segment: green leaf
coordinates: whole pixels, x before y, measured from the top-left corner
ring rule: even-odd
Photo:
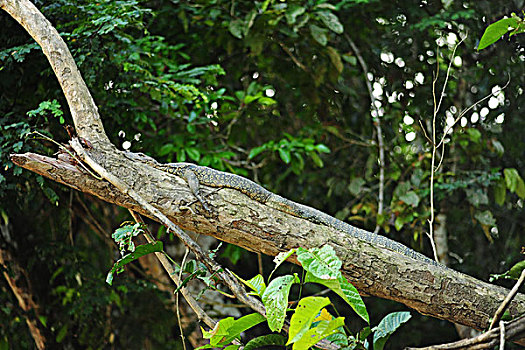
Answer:
[[[494,274],[490,275],[490,277],[489,281],[492,282],[495,280],[503,278],[506,279],[512,279],[517,280],[520,276],[522,272],[525,268],[525,260],[522,260],[511,267],[511,269],[502,274]]]
[[[359,316],[369,324],[369,316],[365,305],[359,293],[355,287],[350,283],[347,280],[340,272],[336,279],[324,279],[316,277],[308,271],[305,277],[305,283],[317,283],[323,285],[328,288],[334,292],[346,301]]]
[[[471,141],[474,143],[480,143],[482,135],[480,131],[474,128],[467,128],[466,131],[469,137],[470,141]]]
[[[499,40],[501,37],[509,31],[509,27],[516,28],[518,25],[516,18],[505,18],[493,23],[487,27],[479,42],[478,47],[478,51],[483,49]]]
[[[235,276],[244,284],[257,293],[258,296],[262,296],[266,288],[266,287],[263,276],[259,274],[247,281],[243,279],[236,275]]]
[[[400,199],[401,200],[407,204],[412,206],[413,207],[417,207],[419,203],[420,199],[418,195],[413,191],[410,191],[404,194],[399,197]]]
[[[231,34],[235,37],[239,39],[241,39],[243,38],[244,26],[244,22],[241,20],[234,20],[229,23],[229,27],[228,28]]]
[[[280,156],[281,159],[287,164],[289,164],[291,160],[291,155],[289,150],[287,149],[282,148],[278,148],[278,152]]]
[[[265,321],[267,319],[259,313],[253,313],[242,317],[234,321],[230,326],[228,330],[228,334],[226,336],[220,343],[228,344],[235,339],[240,338],[240,334],[248,329],[253,327],[260,323]]]
[[[267,149],[267,145],[265,143],[264,145],[253,148],[250,152],[248,158],[251,159],[252,159]]]
[[[336,15],[329,11],[321,11],[316,13],[325,26],[334,32],[338,34],[342,34],[344,32],[344,28],[343,26]]]
[[[384,317],[378,325],[371,330],[374,332],[373,345],[375,350],[382,350],[386,342],[392,333],[393,333],[404,323],[408,321],[411,317],[410,312],[394,312]]]
[[[299,340],[295,342],[292,348],[293,350],[297,350],[308,349],[314,345],[321,340],[327,337],[335,334],[341,332],[344,325],[344,317],[339,317],[329,321],[320,321],[317,326],[307,331]]]
[[[476,212],[474,216],[482,225],[490,226],[494,226],[496,225],[496,221],[491,211],[487,210],[486,210],[482,212]]]
[[[273,260],[273,261],[275,264],[275,266],[271,273],[270,272],[269,279],[270,279],[273,274],[282,263],[287,260],[290,256],[296,252],[296,249],[290,249],[289,251],[285,252],[280,252]]]
[[[321,153],[329,153],[331,152],[330,148],[323,144],[317,144],[315,147],[316,150]]]
[[[325,165],[324,164],[322,160],[317,153],[311,152],[309,154],[310,157],[313,161],[315,165],[321,168]]]
[[[349,192],[355,196],[357,196],[362,192],[363,188],[363,186],[366,182],[363,178],[357,177],[359,178],[353,178],[348,187]]]
[[[106,281],[111,286],[114,278],[115,273],[119,273],[125,265],[143,256],[155,252],[159,252],[163,250],[163,243],[160,241],[156,241],[156,242],[144,244],[136,247],[135,251],[126,255],[115,263],[110,271],[107,276]]]
[[[314,276],[321,279],[336,279],[339,275],[342,264],[341,260],[337,257],[333,248],[329,245],[325,245],[321,248],[305,249],[301,247],[297,249],[297,257],[303,268]]]
[[[249,341],[244,348],[244,350],[252,350],[268,348],[273,345],[274,346],[284,346],[286,342],[286,337],[279,334],[270,334],[257,337]]]
[[[317,41],[317,42],[323,46],[327,45],[328,40],[327,36],[328,30],[320,27],[314,24],[312,24],[309,26],[312,37]]]
[[[296,4],[290,4],[285,14],[286,19],[288,24],[290,24],[291,25],[296,23],[297,17],[301,15],[305,12],[305,8]]]
[[[319,313],[321,309],[330,304],[330,299],[326,297],[315,297],[306,297],[300,300],[290,321],[289,335],[286,345],[292,344],[301,338],[310,328],[312,323]]]
[[[271,331],[280,332],[283,326],[287,310],[289,293],[292,285],[300,282],[299,277],[295,274],[291,275],[282,276],[272,280],[264,292],[261,299],[266,308],[268,324]]]
[[[197,162],[201,159],[200,158],[201,155],[198,149],[192,148],[188,148],[186,149],[185,150],[187,154],[188,154],[189,158]]]
[[[62,326],[58,332],[56,337],[55,339],[57,343],[61,343],[67,334],[68,329],[68,325],[66,324]]]
[[[504,204],[506,196],[506,189],[505,180],[503,179],[499,179],[501,180],[497,181],[494,187],[494,198],[496,203],[500,206]]]
[[[336,49],[330,46],[326,46],[326,51],[332,63],[338,72],[340,74],[343,70],[344,66],[342,62],[341,56],[337,51]]]
[[[505,182],[508,188],[512,193],[516,193],[521,199],[525,198],[525,184],[519,173],[516,169],[512,168],[505,168],[504,171]]]

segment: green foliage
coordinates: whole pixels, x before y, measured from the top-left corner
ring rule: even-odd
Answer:
[[[376,327],[372,328],[372,332],[374,332],[373,342],[373,346],[374,350],[382,350],[391,334],[395,332],[402,324],[407,322],[411,317],[410,312],[397,312],[386,315],[380,322]]]
[[[235,339],[239,339],[242,332],[257,325],[265,320],[264,316],[257,313],[252,313],[235,320],[231,317],[220,320],[212,331],[203,333],[204,338],[210,340],[210,344],[197,348],[200,349],[204,349],[221,347],[226,346],[231,343]]]
[[[267,319],[270,330],[280,332],[283,326],[288,305],[288,298],[292,285],[299,282],[297,275],[288,275],[284,276],[281,276],[272,280],[264,290],[263,294],[261,295],[261,299],[264,304],[267,311]]]
[[[512,35],[523,33],[525,32],[525,21],[513,13],[511,18],[504,18],[493,23],[488,26],[482,36],[479,42],[477,50],[481,50],[489,46],[494,43],[500,39],[506,34],[510,31],[509,37],[514,36]]]
[[[512,266],[509,270],[502,274],[492,274],[490,277],[490,282],[492,282],[499,279],[511,279],[518,280],[522,272],[525,268],[525,260],[522,260]]]
[[[119,273],[123,272],[124,266],[136,260],[141,257],[151,253],[157,252],[161,252],[163,250],[163,246],[162,242],[158,241],[157,242],[144,244],[134,248],[132,252],[125,255],[115,263],[109,272],[106,278],[106,282],[110,285],[112,285],[115,273]]]
[[[267,314],[266,318],[269,328],[272,332],[280,332],[283,326],[288,311],[293,311],[291,318],[286,345],[293,344],[293,349],[309,349],[322,339],[327,339],[342,346],[348,346],[348,336],[344,331],[345,317],[333,317],[327,310],[327,306],[334,306],[328,297],[305,296],[297,301],[297,306],[292,310],[288,309],[291,286],[298,283],[315,283],[325,286],[337,294],[356,311],[360,317],[369,323],[369,317],[365,306],[357,290],[341,275],[341,261],[337,258],[334,249],[327,245],[322,248],[307,249],[301,248],[295,249],[282,253],[274,259],[276,268],[294,253],[306,273],[303,282],[298,278],[297,274],[289,274],[272,279],[267,286],[262,276],[258,275],[249,280],[238,279],[252,290],[251,294],[260,297],[265,306]],[[234,338],[240,340],[239,333],[260,323],[262,320],[253,315],[247,322],[241,319],[235,321],[232,317],[221,320],[213,330],[205,333],[206,339],[210,339],[210,344],[201,348],[227,347]],[[387,317],[376,327],[371,331],[367,325],[368,333],[364,336],[349,336],[355,340],[354,345],[359,344],[363,345],[367,336],[373,332],[377,332],[377,343],[384,344],[399,325],[407,321],[410,317],[409,313],[395,313]],[[281,344],[281,338],[268,337],[264,336],[253,341],[252,345],[259,344]]]
[[[47,113],[51,113],[53,117],[58,118],[61,125],[65,123],[63,116],[63,112],[60,105],[56,99],[51,101],[45,101],[40,103],[37,109],[31,110],[27,112],[28,117],[33,117],[42,116],[44,119],[46,124],[50,123],[47,118]]]

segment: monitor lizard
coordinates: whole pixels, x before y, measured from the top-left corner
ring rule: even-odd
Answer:
[[[381,235],[357,228],[325,213],[311,207],[291,201],[268,190],[254,182],[244,177],[189,163],[171,163],[161,164],[154,159],[142,153],[123,152],[128,159],[141,162],[163,171],[183,178],[188,184],[192,192],[205,210],[211,211],[200,193],[200,184],[217,188],[231,188],[241,192],[250,198],[275,209],[312,222],[330,227],[343,232],[351,236],[377,246],[383,247],[419,261],[438,266],[443,265],[419,253],[398,242]]]

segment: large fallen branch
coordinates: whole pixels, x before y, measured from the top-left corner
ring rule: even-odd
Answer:
[[[363,293],[398,301],[424,314],[452,321],[478,329],[486,329],[490,318],[508,293],[507,289],[483,282],[464,274],[445,268],[421,263],[389,250],[371,245],[325,226],[315,224],[303,219],[288,215],[251,199],[236,190],[203,188],[212,209],[211,215],[204,211],[182,179],[143,164],[123,161],[117,171],[119,176],[133,182],[134,189],[150,203],[156,206],[180,227],[211,236],[255,252],[260,252],[272,256],[295,247],[318,247],[329,243],[343,261],[343,274]],[[13,163],[84,192],[94,195],[104,200],[149,216],[146,211],[106,182],[98,180],[78,168],[57,160],[33,154],[12,156]],[[510,313],[515,316],[525,313],[525,295],[517,294],[509,309]]]
[[[95,105],[64,42],[50,24],[28,0],[0,0],[0,6],[18,20],[42,47],[55,72],[67,99],[79,136],[89,141],[93,147],[87,153],[91,159],[128,186],[149,204],[153,206],[181,227],[214,237],[250,250],[272,255],[297,247],[319,247],[325,244],[331,245],[343,262],[343,272],[361,292],[398,301],[422,313],[480,329],[485,329],[491,316],[508,293],[506,289],[486,283],[452,270],[419,262],[397,253],[359,240],[342,232],[289,215],[252,200],[238,191],[230,189],[204,189],[213,210],[209,214],[197,203],[183,180],[142,163],[135,163],[125,157],[108,141]],[[95,195],[107,201],[151,217],[151,212],[104,180],[99,180],[73,166],[62,161],[31,154],[11,156],[14,163],[81,191]],[[510,305],[509,311],[514,317],[525,312],[525,297],[519,293]]]

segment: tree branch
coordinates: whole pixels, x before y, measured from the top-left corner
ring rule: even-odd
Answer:
[[[215,189],[203,186],[202,193],[212,205],[212,213],[203,212],[183,180],[140,162],[134,163],[128,160],[115,169],[121,179],[133,178],[133,188],[147,201],[162,209],[163,213],[181,228],[205,234],[252,251],[274,256],[283,251],[298,247],[319,247],[329,243],[343,262],[343,273],[361,293],[401,302],[421,313],[479,329],[488,327],[490,318],[508,293],[507,289],[483,282],[466,275],[447,268],[418,263],[403,255],[359,240],[334,229],[292,216],[262,204],[233,189]],[[105,181],[98,180],[71,165],[64,165],[59,161],[32,154],[11,156],[14,163],[37,173],[108,201],[151,217],[147,211]],[[525,312],[525,296],[518,293],[509,306],[510,315],[517,316]],[[134,174],[141,174],[140,179]]]

